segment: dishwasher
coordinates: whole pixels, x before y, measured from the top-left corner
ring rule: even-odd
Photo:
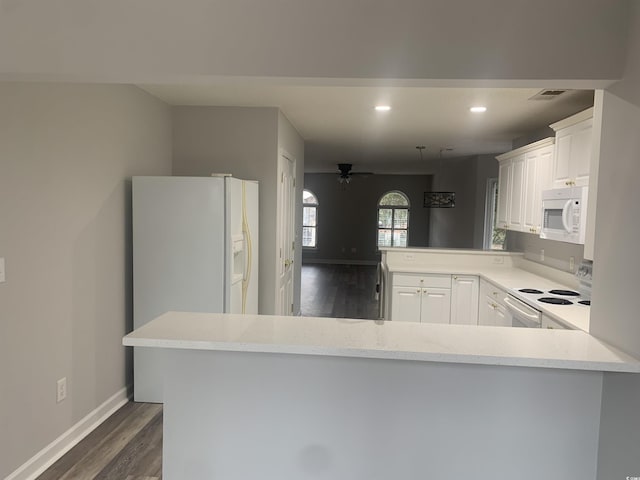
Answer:
[[[523,302],[512,295],[508,294],[504,301],[507,308],[511,314],[512,318],[512,327],[531,328],[541,328],[541,322],[542,312]]]

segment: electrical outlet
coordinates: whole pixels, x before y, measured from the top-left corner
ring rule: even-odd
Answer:
[[[5,261],[4,257],[1,257],[0,260],[0,283],[2,283],[6,281],[5,270]]]
[[[67,390],[66,377],[63,377],[57,381],[57,403],[59,403],[66,399],[67,395]]]
[[[575,262],[574,257],[570,257],[569,262],[569,271],[572,272],[574,271],[575,266]]]
[[[542,249],[540,251],[540,260],[542,263],[545,259],[545,251],[546,250]]]
[[[504,257],[502,256],[494,256],[492,260],[493,264],[504,264]]]

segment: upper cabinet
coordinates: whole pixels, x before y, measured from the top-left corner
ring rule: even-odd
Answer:
[[[496,225],[500,228],[531,233],[539,233],[541,226],[541,192],[546,189],[551,188],[551,176],[555,138],[551,137],[498,156],[499,166],[498,200]]]
[[[588,186],[591,162],[592,150],[593,122],[593,107],[560,121],[549,126],[556,132],[556,139],[555,156],[553,164],[553,188],[561,188],[571,186]]]

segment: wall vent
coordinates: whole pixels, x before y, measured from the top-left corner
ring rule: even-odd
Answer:
[[[545,89],[530,98],[530,100],[552,100],[563,94],[567,92],[567,90]]]

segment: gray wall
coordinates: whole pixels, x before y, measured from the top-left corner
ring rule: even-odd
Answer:
[[[430,233],[429,246],[439,248],[482,248],[482,242],[479,238],[478,232],[482,230],[484,225],[484,203],[479,206],[478,201],[484,202],[487,178],[497,177],[498,162],[493,155],[484,155],[471,157],[444,159],[436,163],[431,169],[434,179],[432,187],[433,191],[451,191],[456,193],[456,208],[442,208],[432,209],[430,224]]]
[[[0,476],[5,477],[97,407],[131,383],[131,355],[126,355],[120,339],[132,328],[130,181],[131,175],[165,175],[171,173],[171,126],[168,106],[133,86],[4,83],[0,85],[0,257],[6,257],[6,283],[0,284]],[[67,377],[68,398],[56,405],[56,380]]]
[[[561,270],[574,273],[579,265],[583,257],[584,249],[583,245],[574,244],[544,239],[540,239],[539,235],[522,232],[507,231],[506,246],[508,251],[523,252],[526,259],[552,267]],[[570,270],[570,257],[574,257],[574,268]],[[541,260],[541,250],[544,250],[544,260]]]
[[[429,228],[429,215],[432,209],[424,209],[423,204],[423,193],[429,191],[432,177],[428,175],[362,175],[354,176],[350,184],[340,184],[337,180],[337,174],[308,173],[304,175],[305,182],[304,187],[312,191],[317,197],[319,202],[318,235],[318,248],[303,250],[303,261],[307,263],[315,261],[334,261],[338,263],[346,263],[377,262],[379,255],[376,242],[377,228],[377,203],[383,194],[392,190],[400,190],[408,196],[410,201],[409,246],[428,246]]]
[[[280,2],[219,0],[215,2],[199,0],[166,1],[148,0],[101,2],[66,1],[62,2],[4,0],[0,17],[0,72],[32,77],[48,73],[54,78],[133,82],[177,82],[187,80],[209,81],[217,76],[284,77],[327,79],[434,79],[450,87],[453,79],[507,79],[536,81],[552,86],[565,79],[604,81],[621,77],[625,51],[630,0],[540,0],[534,1],[490,0],[477,1],[423,0],[369,0],[364,9],[361,0],[327,0],[320,2]],[[544,28],[544,34],[523,34]],[[584,58],[588,51],[588,61],[571,61]]]
[[[238,178],[258,180],[260,184],[260,215],[259,280],[260,284],[259,311],[264,314],[272,314],[275,310],[276,251],[277,170],[278,148],[283,147],[296,157],[298,170],[304,168],[304,152],[301,138],[277,108],[223,107],[193,107],[184,106],[172,108],[173,128],[173,174],[199,176],[214,173],[229,173]],[[299,302],[299,291],[294,302]],[[294,267],[299,270],[300,262]]]
[[[640,216],[636,213],[640,202],[638,151],[640,152],[640,43],[640,3],[634,2],[633,28],[628,51],[628,61],[623,81],[613,86],[603,97],[602,131],[598,185],[597,224],[594,255],[593,304],[591,311],[591,333],[596,336],[640,358],[640,326],[638,304],[638,273],[640,269],[640,256],[638,252],[638,240],[640,236]],[[640,475],[640,375],[625,375],[605,374],[604,382],[599,459],[599,479],[605,480]]]

